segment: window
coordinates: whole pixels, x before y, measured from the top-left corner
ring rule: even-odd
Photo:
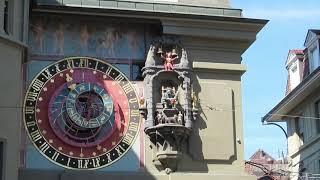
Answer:
[[[298,60],[297,60],[291,65],[289,74],[290,78],[290,84],[292,89],[294,89],[300,82],[300,73],[298,71]]]
[[[6,34],[7,33],[8,35],[8,21],[9,15],[8,11],[9,1],[7,0],[5,0],[5,5],[4,14],[3,18],[4,18],[3,24],[4,22],[3,27],[3,28]]]
[[[297,64],[295,64],[291,69],[292,73],[295,73],[297,70]]]
[[[0,180],[3,180],[4,178],[4,171],[3,173],[4,169],[4,142],[1,142],[0,140]]]
[[[319,135],[320,131],[320,101],[319,99],[316,103],[315,101],[315,112],[314,110],[315,114],[315,118],[316,117],[315,121],[316,131]]]
[[[299,117],[295,117],[294,119],[295,125],[295,130],[298,136],[300,141],[300,145],[303,145],[304,141],[304,137],[303,130],[301,126],[302,120],[301,122]]]
[[[311,46],[309,51],[309,55],[310,69],[312,71],[316,69],[319,65],[319,52],[317,44],[316,44],[315,44]],[[317,41],[315,42],[317,43]]]

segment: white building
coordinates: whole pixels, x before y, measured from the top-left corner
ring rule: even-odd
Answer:
[[[288,140],[288,148],[289,170],[291,173],[291,179],[298,179],[298,177],[307,175],[311,176],[315,176],[315,174],[320,174],[320,102],[320,87],[319,38],[320,30],[314,30],[312,29],[308,31],[304,45],[306,49],[302,50],[290,50],[288,56],[286,63],[286,67],[288,71],[288,77],[286,95],[268,114],[263,117],[263,122],[286,122],[287,126]]]

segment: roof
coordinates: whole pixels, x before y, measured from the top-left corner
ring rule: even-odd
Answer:
[[[262,118],[262,122],[266,121],[269,122],[279,122],[284,121],[285,118],[288,117],[290,112],[303,101],[311,94],[317,90],[320,86],[320,67],[319,67],[315,70],[308,76],[296,87],[286,96],[272,109]]]
[[[308,46],[308,42],[313,39],[311,35],[311,33],[315,34],[316,36],[320,35],[320,30],[316,29],[309,29],[306,36],[305,40],[304,45],[306,48]]]
[[[310,29],[308,30],[318,35],[319,33],[320,35],[320,30],[316,29]]]
[[[303,60],[303,56],[302,55],[304,54],[304,50],[302,49],[292,49],[290,50],[289,50],[286,61],[286,67],[289,63],[289,58],[291,54],[295,54],[299,60]]]
[[[142,0],[120,0],[122,1],[114,0],[107,0],[109,1],[101,0],[92,1],[84,0],[71,1],[69,0],[62,0],[58,1],[54,0],[35,0],[34,3],[38,6],[52,6],[69,7],[92,8],[107,9],[114,10],[137,11],[159,13],[182,14],[206,15],[209,16],[219,16],[238,17],[238,18],[242,17],[242,9],[226,8],[229,2],[224,2],[225,6],[219,7],[206,4],[201,5],[201,2],[195,3],[185,4],[177,2],[171,2],[159,1],[161,2]],[[193,1],[188,0],[189,3]]]
[[[289,50],[289,53],[299,54],[303,54],[303,49],[291,49],[293,50]]]
[[[266,161],[264,162],[271,161],[276,161],[275,159],[263,150],[261,149],[257,150],[249,159],[250,161],[255,162],[264,163],[261,161]]]

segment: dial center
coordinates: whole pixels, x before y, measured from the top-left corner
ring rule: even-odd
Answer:
[[[113,113],[113,102],[111,98],[105,90],[104,88],[97,84],[93,83],[83,83],[76,85],[74,89],[71,89],[68,95],[66,102],[66,106],[67,112],[71,120],[79,126],[85,128],[94,128],[99,127],[107,122],[110,118]]]
[[[93,118],[97,118],[99,116],[103,113],[104,106],[102,98],[96,93],[92,91],[90,92],[85,92],[78,95],[80,96],[77,97],[75,105],[76,107],[77,112],[84,118],[88,121]]]

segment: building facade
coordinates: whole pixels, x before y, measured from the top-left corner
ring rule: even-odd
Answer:
[[[291,179],[298,179],[298,177],[313,176],[319,177],[320,170],[319,137],[320,130],[319,111],[319,62],[319,31],[311,29],[308,32],[304,43],[305,49],[301,50],[290,50],[287,58],[286,67],[288,71],[288,77],[286,95],[263,119],[263,121],[270,122],[286,122],[287,126],[288,144],[289,170],[291,174]]]
[[[241,100],[241,75],[246,71],[241,62],[241,55],[255,40],[257,34],[267,21],[263,20],[243,18],[240,9],[232,9],[227,0],[201,1],[178,0],[166,1],[75,0],[0,0],[0,51],[2,62],[0,69],[0,82],[6,86],[1,91],[0,113],[2,125],[0,129],[0,179],[7,180],[50,179],[54,180],[73,179],[167,179],[254,179],[243,172],[243,142]]]
[[[263,150],[259,149],[252,155],[246,163],[245,166],[245,171],[249,173],[247,174],[255,175],[259,180],[268,177],[270,177],[270,179],[279,180],[285,180],[289,179],[287,171],[288,169],[288,164],[287,159],[283,156],[281,159],[277,160],[271,156]]]

